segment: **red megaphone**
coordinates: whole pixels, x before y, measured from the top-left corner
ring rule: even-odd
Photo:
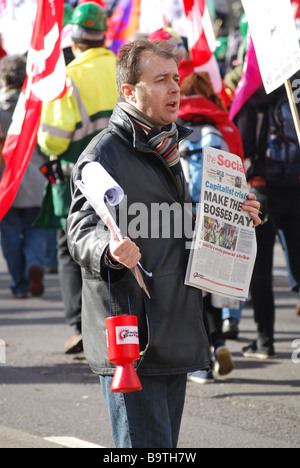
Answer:
[[[111,386],[111,391],[114,392],[127,393],[141,390],[142,386],[132,363],[140,359],[139,341],[137,317],[133,315],[123,315],[121,316],[114,316],[106,319],[107,342],[108,350],[108,360],[116,364],[116,368]]]

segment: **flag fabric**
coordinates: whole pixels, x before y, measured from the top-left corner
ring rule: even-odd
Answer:
[[[294,18],[297,19],[300,17],[300,0],[292,0],[292,2],[291,2],[294,15]]]
[[[206,4],[205,0],[183,0],[185,13],[189,23],[189,30],[188,39],[195,70],[196,72],[205,71],[209,73],[215,93],[217,94],[222,91],[222,81],[218,64],[214,55],[214,53],[216,46],[216,42],[209,11]]]
[[[24,0],[20,1],[12,0],[0,0],[0,29],[3,40],[3,46],[8,55],[20,54],[22,55],[28,52],[30,44],[34,22],[36,16],[37,6],[37,0]]]
[[[239,83],[235,92],[233,101],[230,109],[229,116],[230,120],[233,120],[235,116],[239,111],[245,103],[254,93],[262,83],[262,79],[256,55],[252,38],[249,29],[248,30],[247,47],[244,64],[242,77]]]
[[[295,21],[296,29],[297,29],[299,44],[300,42],[300,0],[292,0],[292,7]]]
[[[119,0],[118,4],[112,16],[108,20],[108,31],[106,37],[108,46],[116,55],[119,50],[126,41],[131,38],[134,33],[139,30],[140,10],[141,4],[141,0]]]
[[[184,10],[183,9],[182,0],[141,0],[140,25],[140,31],[148,35],[159,29],[171,26],[176,32],[181,33],[177,28],[178,24],[174,28],[174,22],[175,20],[180,22],[180,17],[182,16],[185,18]]]
[[[40,122],[42,103],[51,101],[63,95],[66,90],[66,70],[64,58],[60,46],[60,38],[62,26],[64,3],[60,0],[38,0],[37,12],[32,34],[31,42],[27,57],[26,76],[14,114],[13,119],[7,134],[2,152],[6,167],[0,183],[0,222],[13,203],[26,170],[37,141],[37,134]]]

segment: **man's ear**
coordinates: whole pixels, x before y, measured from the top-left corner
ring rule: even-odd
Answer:
[[[136,103],[136,90],[135,86],[130,84],[124,83],[121,87],[122,93],[126,101],[133,102],[131,103]]]

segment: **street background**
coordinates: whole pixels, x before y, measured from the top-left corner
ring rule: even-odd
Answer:
[[[10,297],[9,278],[3,258],[0,251],[0,339],[6,343],[5,353],[6,363],[0,363],[0,448],[10,448],[113,447],[108,417],[101,393],[98,377],[91,372],[83,354],[75,356],[63,355],[63,345],[72,332],[65,323],[57,274],[45,276],[46,291],[43,297],[24,300],[15,300]],[[254,447],[279,448],[300,448],[300,365],[292,362],[293,351],[300,359],[300,350],[292,347],[293,342],[300,339],[300,318],[295,315],[297,295],[290,292],[285,263],[281,247],[277,244],[275,254],[274,277],[277,309],[276,330],[276,359],[269,361],[253,361],[241,357],[241,348],[256,337],[252,306],[245,306],[241,323],[239,340],[226,342],[233,355],[235,370],[225,379],[218,378],[215,384],[203,385],[189,382],[180,439],[178,448],[203,448],[207,447],[226,448]],[[0,345],[0,355],[3,359],[3,349]]]

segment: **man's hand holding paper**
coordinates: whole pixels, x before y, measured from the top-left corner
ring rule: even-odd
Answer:
[[[250,215],[253,219],[256,227],[260,225],[262,221],[261,220],[259,216],[260,212],[260,204],[257,200],[255,195],[251,193],[248,195],[248,199],[244,202],[243,206],[243,210],[249,212]]]
[[[135,268],[138,264],[141,259],[140,249],[127,237],[120,240],[120,238],[114,234],[113,228],[109,226],[110,220],[111,219],[107,219],[107,224],[111,231],[111,240],[109,246],[108,255],[109,259],[115,262],[123,265],[129,269]]]

